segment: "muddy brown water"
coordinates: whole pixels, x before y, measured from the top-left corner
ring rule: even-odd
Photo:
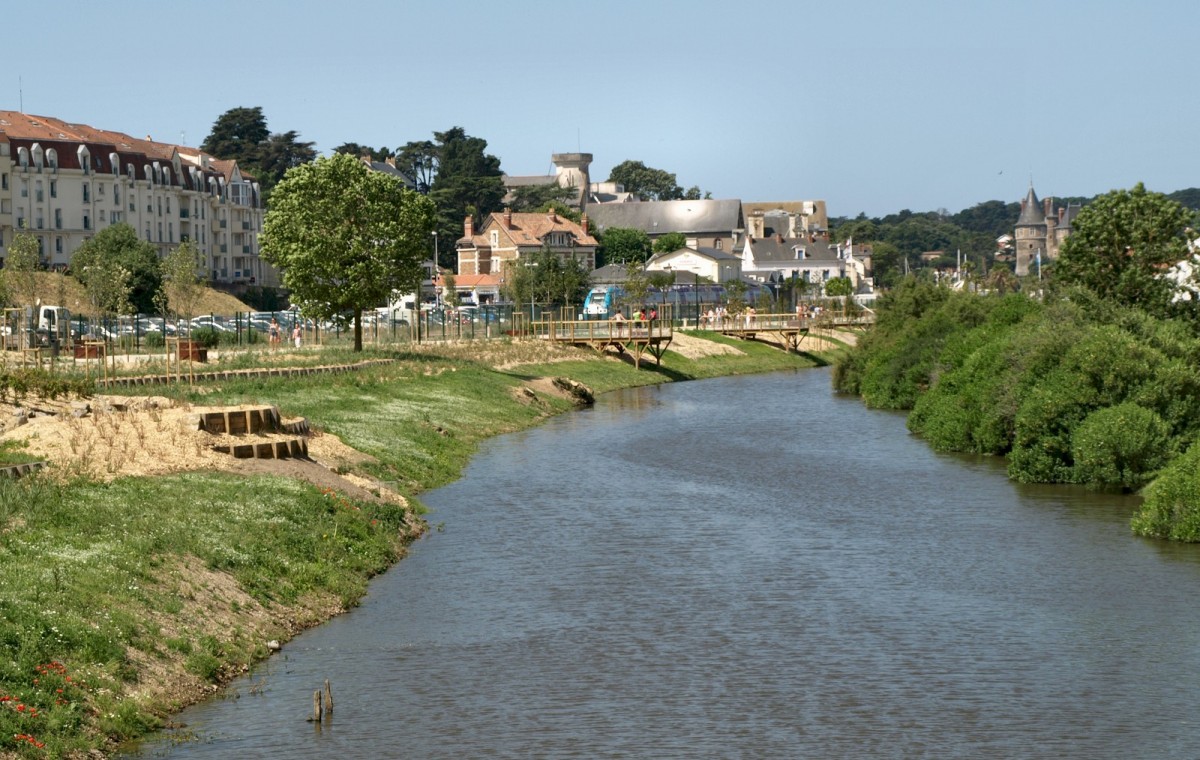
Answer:
[[[400,564],[374,582],[361,608],[299,637],[220,698],[179,715],[187,728],[157,735],[139,750],[144,757],[429,758],[1200,757],[1200,718],[1192,705],[1200,679],[1200,549],[1133,538],[1127,524],[1135,499],[1063,487],[1022,487],[1007,481],[1000,461],[937,454],[905,431],[903,418],[832,394],[827,370],[811,370],[628,390],[601,397],[595,408],[558,417],[541,428],[488,441],[458,482],[425,496],[434,530]],[[325,725],[306,723],[313,691],[327,678],[333,682],[336,710]]]

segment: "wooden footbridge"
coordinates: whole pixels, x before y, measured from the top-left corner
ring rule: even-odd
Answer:
[[[610,320],[564,320],[548,319],[529,323],[523,332],[530,337],[592,348],[601,351],[611,348],[632,358],[635,366],[639,369],[643,356],[649,354],[659,364],[673,337],[673,325],[671,320],[665,319],[620,321]]]
[[[729,336],[749,340],[758,340],[778,345],[786,351],[798,352],[803,341],[813,330],[833,329],[848,327],[865,327],[874,324],[874,315],[871,311],[857,314],[831,313],[814,316],[807,315],[798,317],[794,314],[762,314],[715,317],[710,324],[702,322],[701,329],[707,329]]]

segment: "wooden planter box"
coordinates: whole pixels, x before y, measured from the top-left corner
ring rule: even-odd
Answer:
[[[101,357],[103,347],[96,345],[87,345],[77,342],[74,346],[74,359],[97,359]]]
[[[180,340],[178,350],[178,357],[179,361],[188,360],[199,362],[207,362],[207,348],[203,347],[198,341],[186,341]]]

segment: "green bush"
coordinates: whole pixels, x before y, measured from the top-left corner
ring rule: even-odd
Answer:
[[[1079,481],[1101,486],[1116,486],[1129,490],[1140,488],[1165,464],[1171,453],[1168,425],[1156,413],[1128,401],[1119,405],[1102,408],[1091,413],[1075,430],[1072,440],[1072,452]]]
[[[1136,534],[1150,537],[1192,542],[1200,541],[1200,444],[1194,444],[1181,456],[1176,458],[1162,471],[1161,475],[1146,488],[1144,501],[1131,520],[1131,527]]]
[[[145,332],[142,338],[143,346],[150,348],[162,348],[165,344],[165,339],[163,333],[156,331]]]
[[[220,342],[221,336],[221,332],[211,327],[203,327],[194,329],[190,332],[189,337],[192,341],[198,342],[202,347],[209,348],[216,348]]]

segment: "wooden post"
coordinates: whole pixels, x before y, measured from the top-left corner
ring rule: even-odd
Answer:
[[[320,723],[322,718],[322,712],[321,691],[318,689],[313,692],[313,711],[312,716],[307,720],[310,722]]]
[[[326,714],[331,715],[333,711],[333,704],[334,706],[331,690],[330,682],[327,678],[324,682],[325,695],[324,708]]]

